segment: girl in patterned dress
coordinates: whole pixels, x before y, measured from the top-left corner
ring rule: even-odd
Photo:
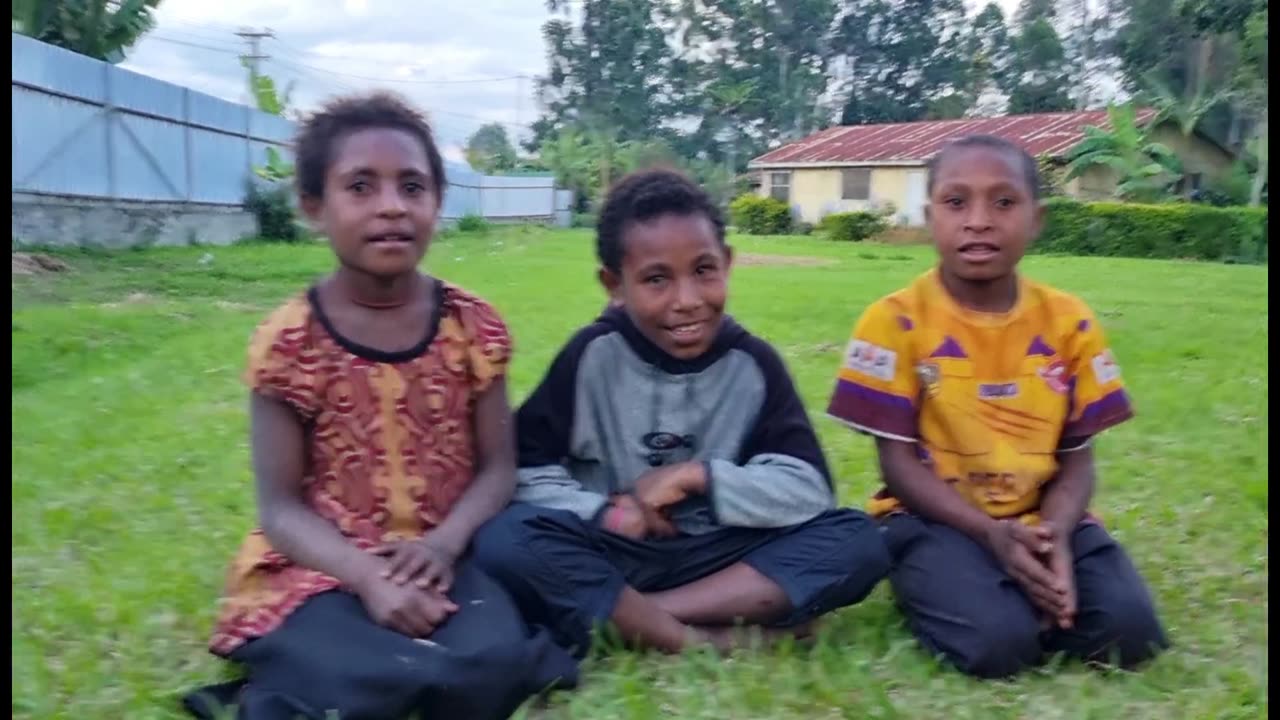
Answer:
[[[210,649],[247,667],[247,678],[203,689],[184,699],[189,712],[210,718],[220,705],[236,704],[241,720],[311,719],[392,720],[413,714],[423,718],[503,718],[539,690],[576,683],[577,664],[540,629],[527,628],[505,590],[469,562],[467,551],[474,531],[508,503],[515,485],[514,439],[504,378],[512,343],[497,312],[477,296],[418,271],[438,220],[445,181],[443,160],[423,117],[395,96],[382,93],[334,100],[305,122],[296,143],[298,192],[302,211],[328,238],[339,265],[331,275],[271,313],[256,331],[248,352],[252,451],[260,524],[246,539],[231,566]]]

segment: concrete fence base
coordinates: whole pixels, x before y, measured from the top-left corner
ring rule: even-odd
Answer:
[[[256,233],[254,215],[237,206],[156,202],[112,201],[20,193],[12,193],[12,239],[15,247],[39,246],[124,248],[142,246],[228,245]]]

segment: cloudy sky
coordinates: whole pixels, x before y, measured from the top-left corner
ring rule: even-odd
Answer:
[[[514,136],[537,115],[530,78],[545,70],[545,51],[540,28],[550,15],[543,0],[166,0],[157,9],[157,28],[132,49],[123,67],[233,101],[246,102],[246,73],[237,56],[247,50],[246,41],[234,33],[241,27],[269,28],[276,37],[262,40],[263,71],[283,83],[295,82],[294,103],[303,109],[332,94],[378,86],[398,90],[429,111],[443,141],[454,148],[450,155],[460,159],[457,149],[480,124],[492,121],[504,122]],[[1010,13],[1019,0],[998,0]]]

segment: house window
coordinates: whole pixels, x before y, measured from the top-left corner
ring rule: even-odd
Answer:
[[[1193,196],[1202,189],[1203,181],[1203,173],[1191,173],[1182,176],[1176,182],[1174,188],[1174,195],[1178,196],[1189,197]]]
[[[770,174],[770,195],[775,199],[789,203],[790,197],[791,173],[787,172],[774,172]]]
[[[871,170],[866,168],[857,168],[842,170],[842,199],[847,200],[868,200],[870,196],[870,182]]]

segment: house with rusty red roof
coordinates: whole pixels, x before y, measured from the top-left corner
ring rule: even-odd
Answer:
[[[1060,163],[1083,138],[1084,126],[1108,127],[1105,110],[832,127],[766,153],[750,161],[748,168],[761,176],[758,192],[790,203],[798,219],[815,224],[828,213],[892,207],[896,222],[908,225],[923,224],[926,163],[948,142],[970,134],[996,135],[1016,143],[1036,157],[1047,156]],[[1231,152],[1198,133],[1186,138],[1172,123],[1160,123],[1151,130],[1153,139],[1169,146],[1182,160],[1185,175],[1183,185],[1188,192],[1227,170],[1235,158]],[[1065,185],[1065,193],[1084,199],[1110,198],[1117,181],[1109,168],[1095,167]],[[1157,120],[1155,110],[1141,109],[1136,113],[1139,123],[1150,123]]]

